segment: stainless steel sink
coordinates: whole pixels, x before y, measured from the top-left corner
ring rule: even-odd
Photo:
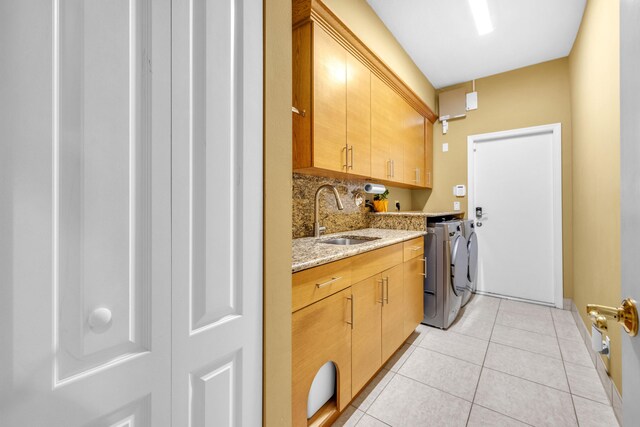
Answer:
[[[352,236],[340,236],[335,238],[325,240],[321,240],[320,243],[330,244],[337,245],[355,245],[364,243],[380,239],[379,237]]]

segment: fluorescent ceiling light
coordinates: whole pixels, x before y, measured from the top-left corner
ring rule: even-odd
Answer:
[[[484,35],[489,33],[493,31],[494,29],[488,9],[487,0],[468,0],[475,22],[479,35]]]

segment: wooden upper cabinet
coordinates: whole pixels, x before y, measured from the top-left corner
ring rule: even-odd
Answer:
[[[337,18],[320,0],[293,0],[293,170],[310,174],[345,178],[357,176],[400,187],[419,188],[427,186],[431,174],[425,148],[425,119],[431,123],[437,118],[423,101]]]
[[[406,131],[404,163],[404,182],[421,187],[425,187],[425,138],[424,117],[417,112],[410,106],[405,104],[407,109],[405,120]]]
[[[371,173],[371,71],[358,60],[348,53],[346,63],[347,68],[346,101],[347,114],[346,121],[346,139],[348,155],[347,164],[347,172],[353,174],[365,177],[369,177]]]
[[[425,119],[425,128],[424,126],[425,132],[425,187],[429,188],[433,188],[433,125],[430,121]]]
[[[346,134],[347,124],[347,83],[347,54],[344,48],[318,26],[313,26],[313,33],[313,163],[314,167],[341,172],[347,172]]]
[[[383,82],[376,76],[372,76],[371,81],[371,177],[383,180],[391,180],[390,145],[394,137],[394,119],[389,113],[393,101],[394,93],[392,89]]]
[[[293,95],[293,105],[301,114],[294,114],[294,144],[293,165],[294,169],[313,170],[370,177],[371,167],[371,103],[370,70],[352,55],[319,25],[307,24],[294,30],[293,35],[294,74]]]

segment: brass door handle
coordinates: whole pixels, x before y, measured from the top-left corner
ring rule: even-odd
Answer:
[[[638,332],[638,321],[639,323],[636,301],[630,298],[627,298],[622,301],[621,306],[617,308],[592,304],[588,304],[586,307],[586,311],[594,324],[600,329],[607,329],[607,320],[611,319],[621,324],[625,331],[631,336],[636,336]]]

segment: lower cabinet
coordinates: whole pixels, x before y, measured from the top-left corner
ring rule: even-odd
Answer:
[[[424,265],[419,249],[421,238],[376,250],[294,274],[293,280],[292,323],[292,365],[293,369],[292,400],[293,426],[330,425],[337,416],[373,377],[380,368],[398,349],[422,319],[422,300],[423,292],[421,279]],[[336,395],[311,419],[307,420],[307,401],[311,385],[319,369],[329,361],[335,362],[337,373]]]
[[[337,376],[336,380],[337,392],[335,404],[337,411],[342,411],[351,400],[351,365],[352,334],[351,326],[353,322],[351,288],[348,288],[293,313],[292,320],[292,418],[293,426],[307,426],[307,401],[310,388],[314,378],[319,369],[328,361],[333,361],[336,367]]]
[[[384,292],[382,310],[382,362],[386,361],[401,346],[405,339],[404,330],[404,295],[403,272],[403,266],[400,264],[386,271],[381,274],[383,283]]]
[[[425,258],[420,256],[404,262],[404,303],[405,307],[404,316],[404,338],[408,337],[422,321],[424,317],[424,275],[426,272],[426,265]]]
[[[382,363],[382,324],[383,282],[382,275],[379,274],[352,285],[352,291],[354,306],[354,325],[352,333],[352,396],[354,397],[378,370]]]

